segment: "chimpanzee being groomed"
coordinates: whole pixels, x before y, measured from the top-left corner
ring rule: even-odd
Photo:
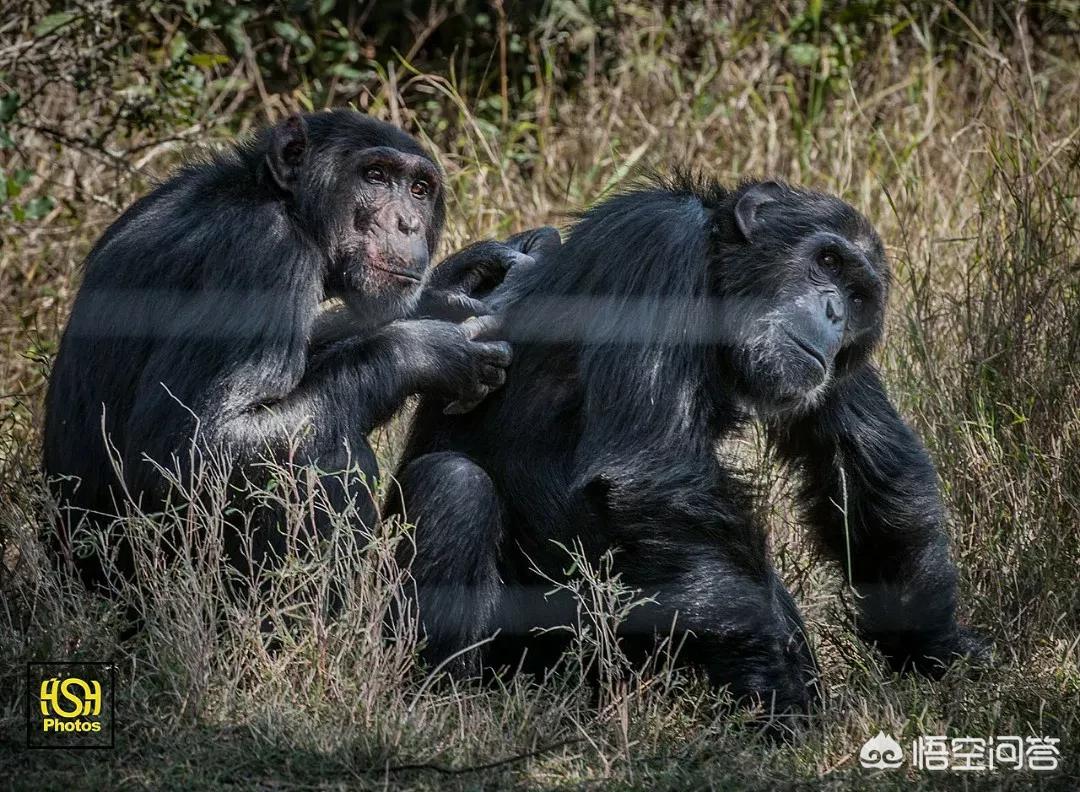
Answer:
[[[238,482],[261,479],[264,462],[310,465],[323,472],[330,501],[361,490],[378,471],[367,435],[414,393],[433,393],[473,403],[502,383],[511,352],[505,342],[484,339],[487,319],[460,320],[482,308],[469,292],[484,281],[489,289],[521,255],[494,242],[474,245],[428,272],[445,217],[441,175],[430,155],[404,131],[349,110],[295,116],[210,159],[188,165],[126,211],[93,247],[52,374],[46,408],[43,461],[64,509],[59,534],[60,553],[71,557],[70,530],[82,523],[103,532],[129,496],[148,512],[165,504],[167,471],[185,481],[196,449],[205,457],[226,458]],[[282,549],[282,535],[271,526],[247,559],[259,562]],[[87,582],[101,582],[101,558],[77,551],[77,564]],[[130,573],[131,560],[122,541],[114,547],[121,572]],[[346,309],[320,312],[323,300],[337,297]],[[374,504],[367,498],[363,523],[374,518]],[[360,471],[351,482],[341,472]]]
[[[460,675],[506,664],[544,667],[559,647],[558,631],[535,631],[574,620],[574,603],[547,594],[571,566],[566,549],[577,545],[592,565],[613,550],[613,572],[651,601],[632,611],[623,629],[624,648],[644,658],[657,637],[673,637],[681,660],[703,668],[712,682],[781,711],[803,711],[815,698],[815,658],[805,642],[799,611],[769,562],[765,533],[753,516],[750,488],[718,460],[717,445],[751,419],[763,422],[781,457],[801,474],[804,516],[857,591],[858,631],[881,649],[893,667],[935,672],[955,657],[983,653],[983,642],[956,622],[956,572],[949,552],[935,471],[919,439],[897,414],[869,357],[882,335],[889,275],[878,234],[860,214],[836,198],[769,181],[731,189],[680,177],[614,197],[584,214],[560,249],[556,241],[494,295],[515,356],[504,388],[466,415],[444,415],[441,398],[423,400],[397,477],[404,497],[390,502],[417,526],[412,572],[430,660],[448,662]],[[462,651],[497,633],[495,641]]]

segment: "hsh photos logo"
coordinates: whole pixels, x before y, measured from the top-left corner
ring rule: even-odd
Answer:
[[[27,746],[31,748],[110,748],[114,746],[114,666],[105,663],[73,662],[69,663],[29,663],[27,669]]]

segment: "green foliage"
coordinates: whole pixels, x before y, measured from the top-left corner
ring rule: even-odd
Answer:
[[[800,143],[800,154],[805,164],[809,160],[817,127],[826,116],[829,102],[848,87],[860,65],[873,56],[886,41],[892,41],[906,30],[920,12],[918,4],[912,7],[901,6],[888,0],[855,0],[827,5],[819,0],[811,0],[801,11],[792,15],[786,26],[773,32],[772,38],[788,67],[785,88],[794,111],[792,119],[793,131]]]
[[[55,200],[49,195],[39,195],[27,198],[23,194],[24,189],[34,175],[32,171],[24,168],[16,168],[7,174],[0,168],[0,211],[15,221],[38,220],[46,216],[55,206]]]

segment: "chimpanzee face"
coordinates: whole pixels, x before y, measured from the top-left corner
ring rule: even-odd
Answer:
[[[808,408],[817,403],[831,383],[864,361],[881,338],[889,277],[881,241],[869,222],[852,208],[836,198],[768,182],[748,187],[735,204],[735,221],[745,241],[727,260],[719,281],[724,305],[729,307],[725,335],[734,340],[727,350],[741,392],[756,409],[766,412]]]
[[[440,174],[427,157],[380,146],[354,151],[346,158],[340,205],[339,233],[331,266],[331,283],[349,303],[409,303],[417,297],[431,260],[434,237],[436,202],[441,199]]]
[[[334,112],[334,124],[323,123],[329,114],[318,114],[294,119],[275,129],[268,161],[272,175],[293,193],[300,216],[326,255],[325,289],[327,296],[341,297],[353,311],[372,321],[386,321],[405,314],[418,297],[442,227],[444,212],[441,175],[435,164],[414,139],[400,130],[356,113]]]

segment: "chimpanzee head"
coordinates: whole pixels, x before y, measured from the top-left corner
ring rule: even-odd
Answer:
[[[325,294],[342,298],[352,310],[378,322],[403,315],[417,298],[443,226],[445,210],[441,173],[432,158],[415,139],[396,127],[347,109],[291,117],[265,134],[265,169],[275,187],[284,193],[299,224],[325,254]]]
[[[723,335],[730,341],[721,347],[741,395],[760,411],[769,412],[804,409],[814,405],[832,383],[865,361],[882,336],[889,277],[882,244],[871,224],[853,208],[835,197],[769,182],[746,185],[730,196],[731,212],[714,287],[724,308]]]

